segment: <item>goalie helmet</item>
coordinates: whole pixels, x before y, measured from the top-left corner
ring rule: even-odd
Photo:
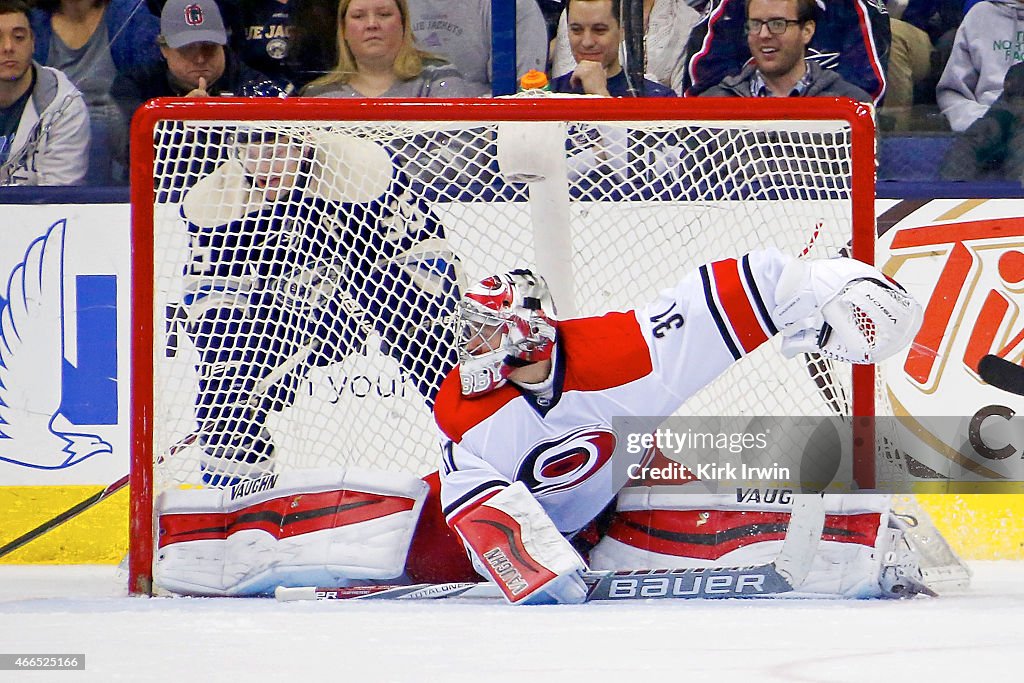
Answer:
[[[554,307],[546,281],[528,270],[515,270],[504,274],[490,276],[471,286],[461,298],[459,312],[459,371],[463,396],[477,396],[502,386],[515,368],[550,359],[554,348],[557,324]]]

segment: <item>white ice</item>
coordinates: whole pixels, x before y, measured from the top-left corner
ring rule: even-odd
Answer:
[[[281,602],[251,599],[126,598],[112,567],[0,567],[0,653],[86,654],[85,672],[0,672],[0,681],[211,681],[470,682],[645,683],[649,681],[696,682],[851,682],[920,683],[1020,681],[1024,663],[1024,562],[978,562],[972,588],[964,594],[901,601],[753,600],[624,602],[555,607],[513,608],[495,601],[375,602]]]

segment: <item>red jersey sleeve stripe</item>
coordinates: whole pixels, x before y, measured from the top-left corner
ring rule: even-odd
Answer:
[[[768,339],[768,334],[757,315],[750,298],[741,278],[738,262],[735,258],[711,263],[711,269],[713,274],[716,297],[736,340],[743,349],[744,353],[749,353]]]
[[[741,356],[740,350],[731,335],[726,322],[717,302],[711,277],[710,269],[705,265],[699,269],[706,304],[724,343],[735,360],[739,360]]]
[[[443,509],[443,513],[448,521],[449,526],[453,526],[456,519],[468,509],[474,507],[509,485],[508,481],[496,480],[490,480],[480,484],[458,498]]]
[[[887,89],[887,83],[884,71],[881,67],[882,60],[878,53],[870,19],[866,14],[866,8],[860,3],[856,3],[855,8],[858,18],[862,35],[870,65],[878,84],[874,92],[870,93],[876,106],[880,101]]]
[[[715,24],[725,10],[726,3],[722,2],[718,7],[714,8],[706,23],[707,28],[706,33],[700,47],[700,51],[690,59],[687,68],[689,72],[691,87],[687,94],[692,94],[692,86],[698,82],[697,73],[699,64],[709,53],[714,40]],[[697,29],[700,25],[700,21],[694,28]]]
[[[745,281],[752,300],[755,304],[760,317],[761,322],[767,331],[769,336],[773,336],[779,332],[769,312],[755,280],[750,263],[750,254],[745,254],[742,259],[742,267]]]

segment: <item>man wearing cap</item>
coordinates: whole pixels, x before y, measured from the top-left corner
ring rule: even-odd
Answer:
[[[113,93],[129,120],[137,107],[153,97],[183,96],[188,97],[223,96],[278,96],[288,91],[288,84],[277,81],[244,65],[227,47],[227,35],[221,14],[214,0],[167,0],[160,17],[160,34],[157,39],[164,61],[153,68],[137,70],[118,78],[113,85]]]
[[[291,85],[271,78],[246,66],[226,47],[228,40],[222,16],[214,0],[168,0],[161,11],[160,34],[156,39],[164,60],[151,67],[138,69],[118,76],[112,85],[112,94],[122,111],[126,122],[130,121],[137,108],[150,99],[160,97],[264,96],[283,97],[291,91]],[[118,155],[125,164],[128,160],[128,150],[119,150]],[[189,144],[189,140],[181,140],[181,144]]]

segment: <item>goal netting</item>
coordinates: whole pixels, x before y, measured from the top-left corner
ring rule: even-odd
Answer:
[[[453,364],[453,314],[461,286],[485,276],[525,266],[541,270],[550,282],[560,315],[582,316],[637,307],[702,263],[772,245],[791,255],[813,257],[847,254],[874,261],[874,128],[867,109],[846,101],[822,101],[810,112],[801,102],[717,99],[662,101],[539,98],[457,102],[227,101],[148,106],[133,124],[134,349],[133,354],[133,568],[146,567],[153,492],[181,486],[223,486],[270,471],[341,464],[425,474],[437,468],[438,448],[430,407],[440,381]],[[693,415],[872,415],[879,383],[872,368],[784,360],[772,341],[748,356],[683,407]]]

